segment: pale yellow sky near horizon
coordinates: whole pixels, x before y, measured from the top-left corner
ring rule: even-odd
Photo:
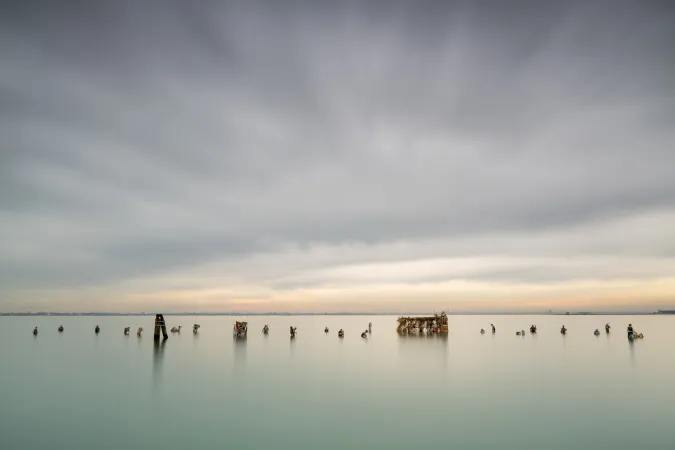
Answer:
[[[668,243],[672,237],[654,232],[653,223],[675,223],[675,214],[649,213],[637,219],[633,217],[610,224],[592,224],[564,230],[550,230],[540,233],[498,235],[489,237],[386,243],[381,244],[321,245],[285,248],[275,253],[252,254],[245,257],[177,268],[152,275],[140,275],[106,283],[58,288],[27,289],[3,292],[0,310],[8,312],[35,311],[185,312],[194,311],[309,312],[468,311],[624,310],[645,311],[675,307],[675,259],[657,254],[650,239],[655,236]],[[598,251],[609,244],[614,253]]]
[[[140,275],[108,283],[57,288],[27,289],[3,292],[0,312],[44,311],[141,312],[146,311],[187,312],[191,311],[314,312],[482,311],[615,310],[648,311],[675,307],[675,259],[666,256],[592,253],[576,255],[577,249],[593,247],[579,241],[580,237],[599,246],[617,241],[620,235],[628,236],[620,242],[627,248],[649,249],[646,237],[653,236],[648,227],[637,228],[615,224],[547,232],[543,234],[510,235],[472,242],[471,238],[364,245],[318,246],[286,249],[276,253],[261,253],[238,259],[178,268],[154,275]],[[476,255],[461,256],[464,247],[475,251]],[[459,251],[460,256],[445,256]]]
[[[463,282],[429,283],[419,285],[392,284],[350,288],[299,289],[285,292],[276,292],[262,289],[230,288],[190,289],[165,291],[125,292],[114,289],[91,288],[76,291],[60,290],[25,292],[16,299],[19,306],[5,312],[39,311],[54,312],[75,311],[108,312],[143,312],[148,311],[179,312],[391,312],[447,310],[456,312],[516,311],[648,311],[670,308],[675,305],[671,293],[675,291],[675,277],[654,280],[631,280],[608,282],[578,282],[561,285],[485,284]]]

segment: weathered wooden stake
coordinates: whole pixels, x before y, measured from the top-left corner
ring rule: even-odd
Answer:
[[[154,336],[155,341],[160,339],[160,330],[164,340],[168,339],[168,333],[167,333],[165,321],[162,314],[157,314],[155,319]]]

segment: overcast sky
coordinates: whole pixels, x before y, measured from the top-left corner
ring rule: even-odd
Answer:
[[[535,1],[240,2],[111,0],[107,1],[3,2],[0,24],[0,311],[48,310],[113,311],[322,311],[644,309],[675,306],[675,5],[666,1]]]

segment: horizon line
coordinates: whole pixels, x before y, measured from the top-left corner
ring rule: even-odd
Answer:
[[[348,315],[371,316],[401,316],[408,315],[413,316],[435,314],[444,312],[448,315],[626,315],[630,314],[651,315],[665,313],[671,313],[675,314],[675,310],[632,311],[627,310],[619,311],[503,311],[460,311],[454,312],[450,311],[428,312],[413,311],[397,312],[352,312],[348,311],[338,312],[247,312],[168,312],[164,313],[156,312],[96,312],[92,311],[86,312],[69,311],[59,312],[40,311],[10,312],[0,312],[0,316],[48,316],[52,315],[67,316],[90,315],[107,316],[149,316],[160,314],[171,316],[272,316],[276,315],[289,316],[301,316],[328,315],[333,316]]]

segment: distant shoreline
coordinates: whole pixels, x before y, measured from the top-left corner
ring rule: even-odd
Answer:
[[[288,312],[213,312],[170,312],[161,314],[168,316],[421,316],[430,315],[430,312],[366,312],[362,313],[354,312],[313,313],[309,312],[292,313]],[[585,315],[600,315],[604,316],[613,315],[675,315],[675,311],[639,312],[628,312],[621,312],[445,312],[450,316],[460,316],[477,315],[481,316],[502,315],[568,315],[572,316]],[[156,312],[131,312],[125,313],[103,312],[13,312],[11,313],[0,313],[0,316],[15,316],[19,317],[26,316],[155,316]]]

